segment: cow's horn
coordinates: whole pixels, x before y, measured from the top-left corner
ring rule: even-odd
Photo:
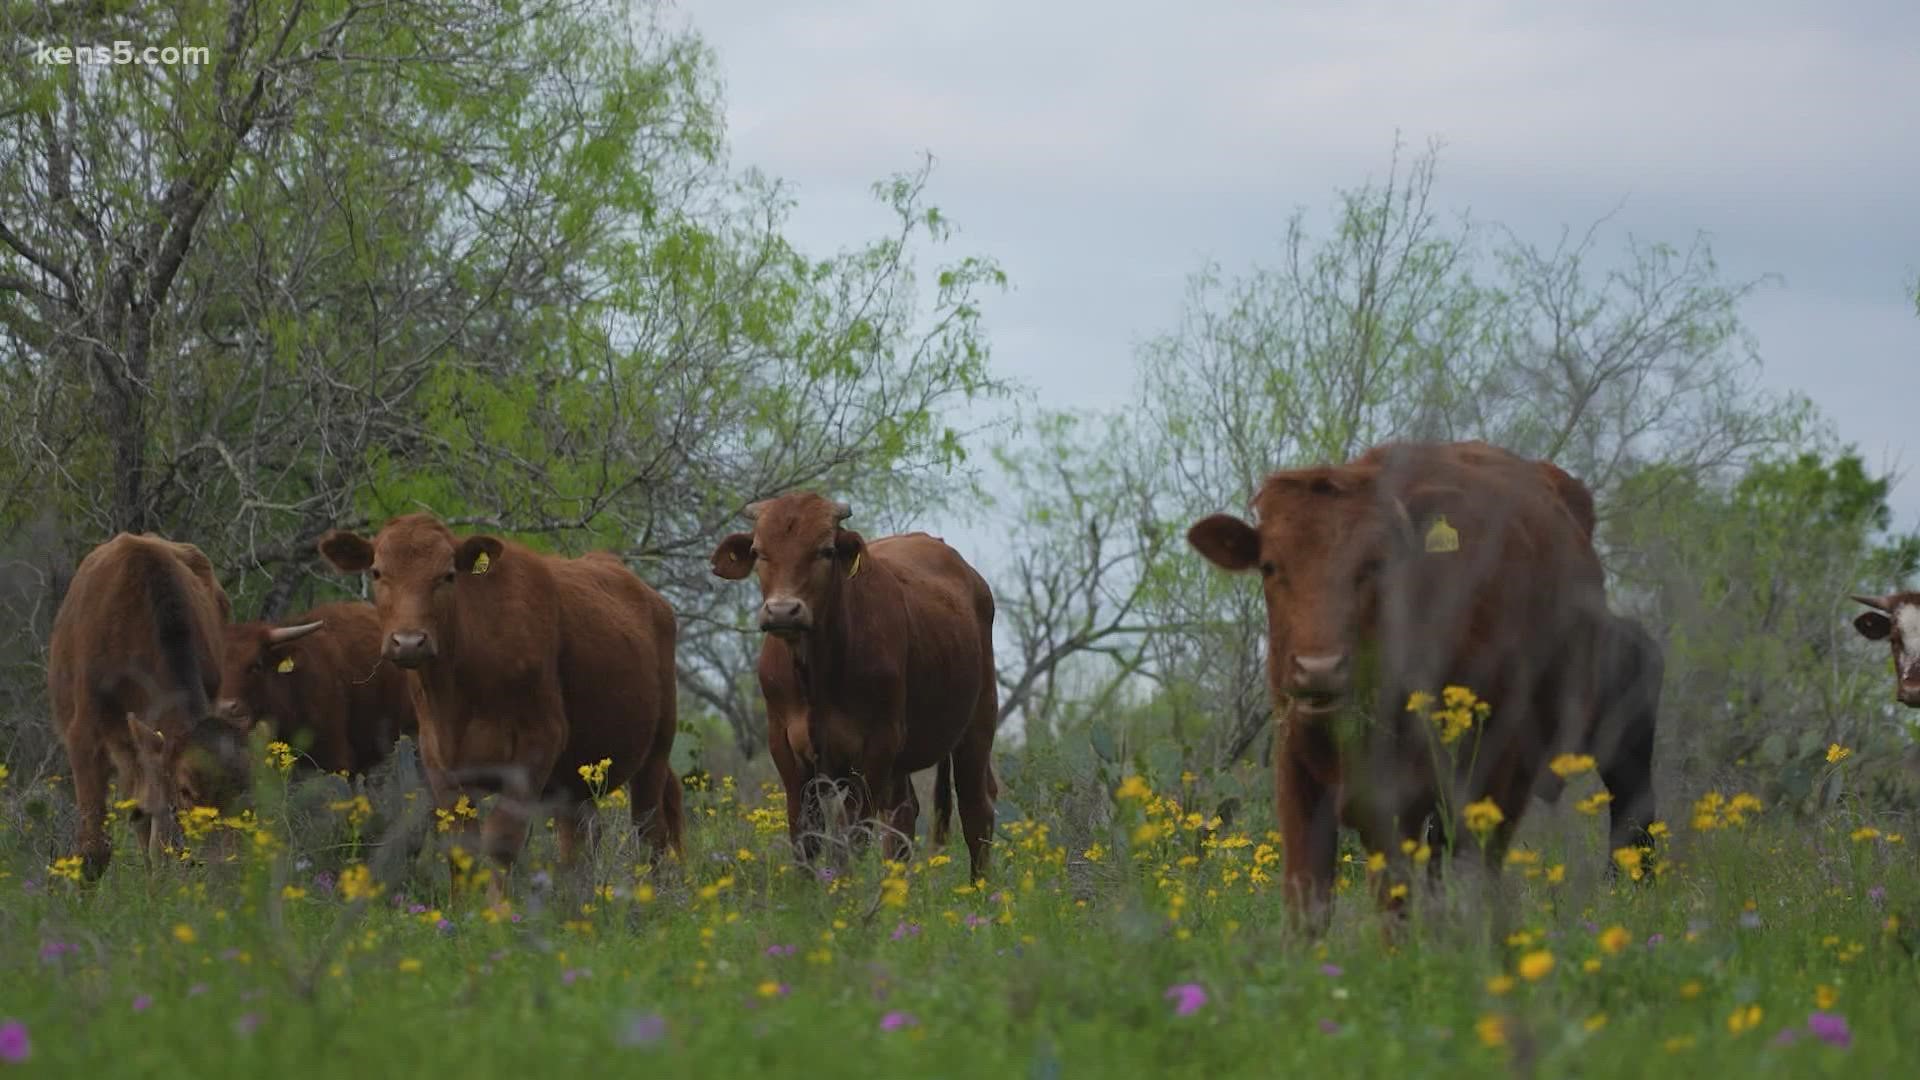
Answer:
[[[835,519],[836,524],[849,518],[852,512],[850,505],[843,501],[836,501],[834,504]]]
[[[1882,597],[1872,597],[1856,595],[1852,595],[1851,599],[1873,609],[1883,612],[1890,612],[1892,606],[1887,599]]]
[[[764,505],[764,500],[749,504],[743,508],[742,514],[745,519],[750,522],[756,521]]]
[[[324,621],[316,621],[307,623],[271,629],[267,634],[267,642],[272,645],[282,645],[299,639],[319,630],[325,625]]]

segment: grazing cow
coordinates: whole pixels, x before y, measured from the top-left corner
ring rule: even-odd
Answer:
[[[1490,798],[1504,816],[1484,837],[1484,858],[1497,871],[1544,763],[1555,748],[1580,739],[1592,724],[1592,680],[1606,607],[1603,576],[1585,524],[1570,506],[1561,481],[1532,462],[1483,443],[1383,445],[1344,465],[1285,470],[1269,476],[1253,500],[1257,525],[1220,513],[1194,523],[1187,539],[1202,555],[1225,570],[1260,572],[1268,614],[1269,688],[1284,711],[1276,756],[1277,805],[1284,838],[1286,891],[1294,908],[1324,915],[1332,884],[1338,823],[1354,826],[1369,849],[1400,858],[1402,840],[1424,838],[1445,797],[1457,838],[1469,835],[1461,812],[1467,804]],[[1492,708],[1479,733],[1456,745],[1454,776],[1438,775],[1430,732],[1407,707],[1412,693],[1467,686]],[[1399,906],[1381,874],[1380,900],[1391,909]]]
[[[195,546],[146,535],[120,534],[86,554],[77,567],[52,627],[48,664],[48,685],[53,721],[68,754],[78,810],[77,845],[87,879],[96,879],[110,860],[111,847],[104,828],[109,769],[132,806],[133,825],[150,857],[179,836],[175,810],[204,805],[226,808],[246,789],[247,763],[242,734],[214,718],[209,704],[218,687],[223,641],[221,629],[232,610],[206,556]]]
[[[746,507],[754,531],[727,535],[710,556],[713,574],[734,581],[756,572],[763,598],[756,619],[764,636],[757,673],[767,708],[769,749],[786,790],[790,835],[804,857],[818,849],[805,827],[808,783],[816,777],[852,781],[857,818],[880,817],[905,837],[914,835],[917,806],[910,773],[937,767],[934,839],[944,841],[951,797],[957,799],[974,880],[986,874],[997,787],[990,761],[998,707],[992,640],[994,601],[985,580],[950,546],[923,532],[866,540],[840,524],[852,514],[847,504],[800,491]],[[889,835],[886,851],[893,858],[899,845]]]
[[[1665,663],[1659,644],[1643,626],[1631,618],[1609,613],[1602,622],[1593,673],[1593,716],[1578,750],[1595,758],[1598,771],[1610,795],[1610,851],[1629,846],[1650,848],[1653,840],[1646,830],[1656,818],[1652,773],[1652,761]],[[1542,460],[1535,462],[1591,543],[1597,524],[1594,499],[1586,485],[1552,463]],[[1562,785],[1557,777],[1548,772],[1542,776],[1542,794],[1550,803],[1556,800]],[[1610,875],[1617,867],[1610,857],[1605,864]]]
[[[300,750],[320,771],[365,774],[389,754],[399,734],[415,732],[412,688],[404,671],[382,659],[379,615],[371,604],[359,602],[322,604],[282,627],[259,621],[225,627],[225,658],[215,715],[242,730],[264,720],[278,739]]]
[[[1881,596],[1856,595],[1851,598],[1871,609],[1858,615],[1853,623],[1858,633],[1869,640],[1890,642],[1898,701],[1905,706],[1920,708],[1920,592],[1897,592]]]
[[[1595,649],[1591,717],[1580,741],[1564,749],[1590,755],[1609,794],[1609,851],[1627,847],[1652,848],[1652,838],[1647,829],[1656,818],[1653,778],[1653,756],[1665,661],[1658,641],[1636,620],[1609,612],[1601,623]],[[1565,782],[1550,772],[1541,775],[1537,791],[1549,804],[1557,801]],[[1606,864],[1609,874],[1615,873],[1616,865],[1610,857]]]
[[[523,844],[536,800],[555,796],[565,805],[555,819],[561,862],[572,863],[578,839],[594,818],[593,792],[580,770],[607,759],[604,790],[627,785],[632,819],[657,852],[681,850],[681,789],[668,764],[676,727],[675,614],[665,600],[610,553],[597,552],[578,558],[551,556],[489,535],[457,536],[430,514],[394,518],[371,540],[337,529],[320,538],[319,551],[338,572],[368,574],[379,619],[381,656],[407,670],[416,687],[421,754],[430,788],[442,810],[498,792],[502,798],[480,827],[485,851],[508,872]]]

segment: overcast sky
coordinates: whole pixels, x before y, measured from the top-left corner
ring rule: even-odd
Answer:
[[[1269,257],[1291,211],[1324,212],[1337,189],[1383,177],[1397,129],[1412,149],[1441,138],[1438,202],[1544,242],[1620,207],[1611,236],[1684,243],[1704,229],[1728,279],[1780,275],[1744,308],[1771,386],[1808,393],[1874,466],[1906,470],[1894,501],[1900,525],[1920,528],[1920,328],[1910,285],[1920,269],[1920,2],[1453,0],[1443,3],[1288,2],[912,3],[895,0],[683,0],[682,11],[717,51],[727,90],[733,161],[790,181],[800,204],[789,234],[810,251],[852,246],[887,227],[867,185],[935,154],[931,199],[961,225],[960,247],[998,257],[1016,288],[987,306],[996,364],[1056,406],[1114,406],[1131,390],[1134,343],[1173,327],[1187,276],[1213,258],[1232,273]]]

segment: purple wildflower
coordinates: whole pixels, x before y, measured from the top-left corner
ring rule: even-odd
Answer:
[[[1328,977],[1337,978],[1343,975],[1343,969],[1335,964],[1328,963],[1322,965],[1320,969],[1321,973]]]
[[[208,988],[206,984],[202,983],[195,983],[189,987],[187,992],[188,996],[198,996],[207,992]]]
[[[570,986],[579,979],[591,977],[592,973],[591,969],[570,969],[563,970],[561,978],[563,985]]]
[[[263,1017],[259,1012],[249,1012],[240,1016],[234,1023],[234,1029],[237,1034],[243,1036],[250,1036],[261,1024]]]
[[[71,943],[49,940],[41,945],[39,952],[39,959],[44,964],[57,963],[63,955],[79,952],[79,947]]]
[[[22,1064],[31,1058],[31,1043],[27,1028],[23,1021],[9,1019],[0,1024],[0,1061],[10,1064]]]
[[[1881,885],[1877,885],[1870,888],[1867,893],[1868,897],[1877,904],[1883,903],[1886,895],[1886,888]]]
[[[428,910],[426,906],[421,904],[415,904],[408,905],[408,915],[419,915],[424,914]]]
[[[990,920],[982,916],[970,914],[965,917],[964,922],[969,929],[977,928],[988,924]]]
[[[1318,1025],[1321,1031],[1328,1035],[1334,1035],[1339,1033],[1340,1029],[1340,1025],[1330,1019],[1323,1018],[1318,1021]]]
[[[435,922],[435,929],[444,934],[451,934],[453,925],[447,918],[443,917]]]
[[[1655,933],[1647,939],[1646,944],[1648,948],[1652,948],[1664,943],[1665,939],[1664,934],[1660,933]]]
[[[1798,1030],[1790,1026],[1781,1030],[1772,1041],[1772,1045],[1778,1047],[1792,1046],[1798,1039],[1800,1034]]]
[[[881,1031],[891,1032],[917,1026],[919,1022],[916,1016],[912,1013],[899,1010],[895,1010],[885,1013],[880,1022]]]
[[[836,875],[832,867],[823,867],[816,871],[816,876],[818,880],[824,883],[829,883],[833,881]]]
[[[150,995],[144,994],[138,994],[133,998],[131,1006],[133,1011],[137,1013],[146,1011],[151,1008],[153,1001]]]
[[[797,945],[789,944],[784,945],[776,944],[768,947],[764,953],[769,957],[786,957],[794,955],[797,951]]]
[[[1163,995],[1163,999],[1175,1001],[1175,1016],[1189,1016],[1198,1011],[1207,1004],[1208,996],[1204,988],[1195,982],[1171,985]]]
[[[336,883],[336,877],[330,872],[323,871],[313,877],[313,885],[316,892],[324,896],[333,894]]]
[[[1598,934],[1601,928],[1595,923],[1589,919],[1582,918],[1581,924],[1584,930],[1589,934]]]
[[[665,1036],[667,1025],[665,1019],[657,1013],[635,1014],[629,1015],[619,1035],[619,1042],[626,1046],[634,1047],[650,1045],[657,1042]]]
[[[917,936],[921,934],[922,928],[919,924],[900,921],[891,935],[891,940],[898,941],[904,938]]]
[[[1849,1026],[1845,1018],[1839,1014],[1816,1011],[1809,1014],[1806,1027],[1809,1034],[1832,1046],[1845,1049],[1851,1045],[1851,1034]]]

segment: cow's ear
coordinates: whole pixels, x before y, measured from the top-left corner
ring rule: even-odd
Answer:
[[[504,552],[504,543],[493,536],[477,535],[465,538],[456,549],[454,557],[454,569],[460,573],[487,573]]]
[[[126,717],[129,733],[135,748],[138,758],[144,761],[158,759],[167,748],[167,738],[164,732],[147,724],[136,713],[128,712]]]
[[[1893,626],[1891,619],[1885,614],[1878,611],[1865,611],[1854,618],[1853,623],[1856,630],[1864,637],[1870,640],[1877,641],[1886,639],[1891,633]]]
[[[373,545],[355,532],[340,530],[331,530],[318,539],[317,548],[321,555],[337,572],[349,574],[363,572],[372,566],[374,559]]]
[[[847,576],[852,577],[859,572],[865,547],[864,537],[854,530],[838,529],[835,535],[834,542],[836,561],[847,566]]]
[[[1254,527],[1231,514],[1217,513],[1197,521],[1187,532],[1188,541],[1202,556],[1222,569],[1235,572],[1250,570],[1258,564],[1260,556],[1260,537]]]
[[[712,574],[727,580],[741,580],[751,572],[755,561],[752,536],[745,533],[733,533],[724,538],[710,556]]]

